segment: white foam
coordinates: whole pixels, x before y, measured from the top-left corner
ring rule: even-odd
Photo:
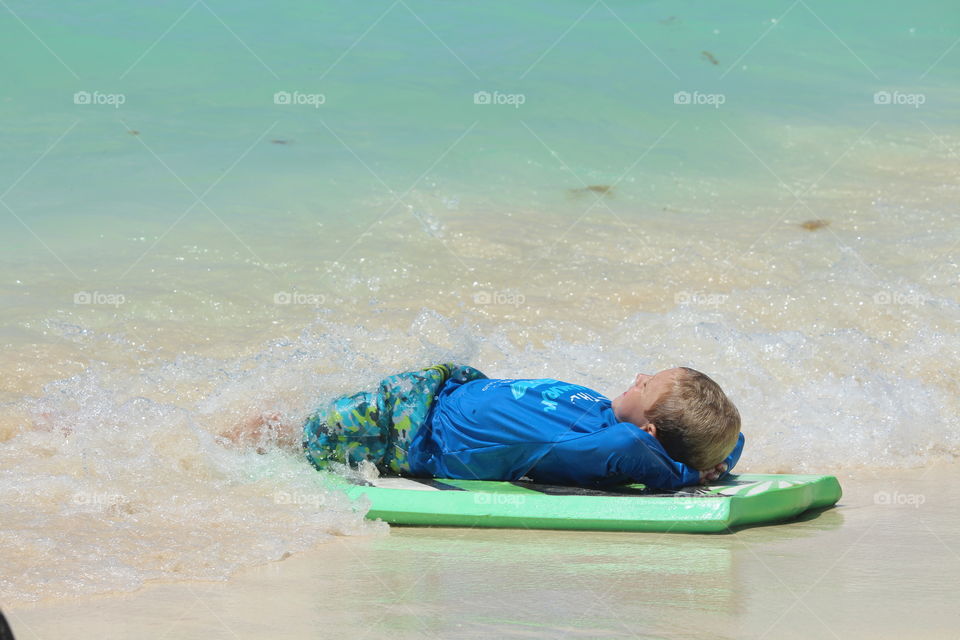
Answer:
[[[362,240],[362,256],[341,255],[354,236],[330,238],[321,252],[315,237],[282,235],[256,248],[267,261],[175,272],[162,289],[148,279],[126,285],[127,304],[119,310],[68,305],[77,284],[71,280],[33,287],[42,300],[20,310],[0,362],[8,384],[0,399],[0,557],[6,559],[0,596],[5,601],[134,588],[152,578],[224,578],[239,567],[275,560],[337,534],[383,533],[385,527],[363,522],[364,507],[321,491],[317,474],[301,457],[265,442],[266,455],[224,447],[213,438],[255,411],[276,410],[294,424],[334,395],[372,388],[382,376],[445,361],[472,364],[492,377],[549,377],[580,383],[613,397],[623,391],[638,372],[683,365],[702,370],[720,383],[741,410],[747,445],[739,469],[756,472],[821,472],[919,467],[960,454],[957,331],[960,321],[949,219],[935,210],[886,203],[904,201],[904,191],[811,234],[771,207],[746,212],[701,210],[688,203],[668,218],[641,208],[623,223],[598,209],[571,232],[548,213],[524,211],[486,218],[468,210],[431,211],[443,224],[441,236],[410,230],[410,220],[388,217],[377,234]],[[279,289],[326,296],[318,306],[273,303]],[[160,245],[142,264],[162,271],[174,255]],[[45,265],[24,265],[21,277],[38,281]],[[924,264],[915,258],[920,253],[944,258]],[[301,287],[275,281],[277,272]]]

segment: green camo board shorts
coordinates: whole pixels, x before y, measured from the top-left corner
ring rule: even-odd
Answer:
[[[409,446],[417,432],[425,425],[429,411],[437,394],[446,382],[452,378],[461,382],[488,377],[472,367],[452,364],[439,364],[420,370],[398,374],[382,379],[376,392],[362,392],[336,398],[326,410],[320,410],[310,416],[304,425],[303,444],[308,459],[316,469],[325,469],[331,460],[355,466],[362,460],[373,462],[382,473],[404,474],[411,472],[408,456]]]

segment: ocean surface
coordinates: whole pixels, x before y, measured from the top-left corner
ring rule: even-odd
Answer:
[[[149,580],[224,579],[238,569],[280,559],[335,535],[384,534],[387,526],[363,521],[364,508],[324,491],[320,476],[294,454],[266,442],[265,454],[225,447],[216,437],[252,413],[272,409],[295,421],[335,395],[371,387],[384,375],[440,361],[468,362],[492,377],[551,377],[580,383],[613,397],[637,374],[685,364],[714,376],[740,408],[748,442],[740,467],[753,472],[826,472],[919,468],[960,455],[960,282],[958,81],[960,10],[954,3],[702,2],[310,2],[79,3],[8,0],[0,4],[0,342],[0,602],[16,602],[135,589]]]

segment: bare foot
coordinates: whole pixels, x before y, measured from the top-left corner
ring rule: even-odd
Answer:
[[[72,434],[74,430],[72,425],[68,422],[58,421],[58,417],[54,414],[52,410],[47,409],[34,414],[32,422],[34,426],[39,430],[46,431],[59,431],[64,435],[68,435]]]
[[[271,442],[286,447],[292,447],[296,442],[292,425],[284,421],[278,411],[262,411],[252,413],[240,424],[221,435],[228,440],[240,446],[255,446],[258,453],[266,453],[266,445]]]

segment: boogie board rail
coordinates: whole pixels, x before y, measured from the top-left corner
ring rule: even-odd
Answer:
[[[383,478],[381,486],[355,485],[338,478],[331,483],[357,501],[364,496],[371,506],[365,517],[402,525],[480,527],[612,531],[681,532],[703,533],[728,531],[734,527],[782,521],[795,517],[807,510],[827,507],[836,503],[842,494],[839,483],[834,476],[744,474],[726,478],[723,483],[685,491],[649,494],[640,493],[643,485],[633,485],[620,492],[591,491],[589,495],[562,495],[570,488],[554,487],[558,494],[543,491],[544,484],[527,487],[522,483],[442,479],[419,481],[415,479]]]

